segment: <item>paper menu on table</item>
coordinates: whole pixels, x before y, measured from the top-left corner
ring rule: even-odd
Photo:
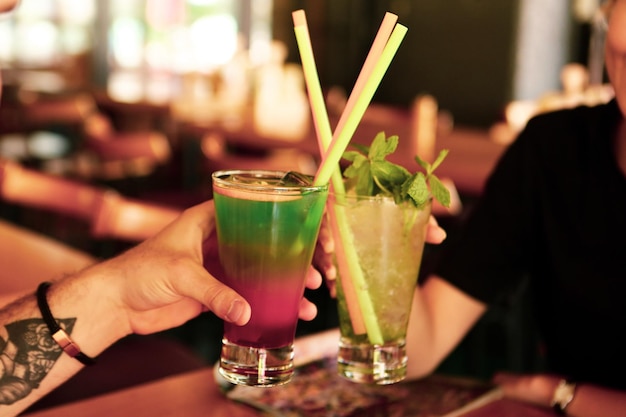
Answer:
[[[275,417],[353,417],[357,416],[436,417],[460,417],[465,413],[484,405],[501,397],[500,391],[490,384],[464,378],[436,375],[416,380],[407,380],[393,385],[379,386],[356,384],[338,376],[336,369],[336,356],[328,356],[298,367],[292,382],[282,386],[261,389],[254,387],[237,386],[226,395],[233,400],[247,404]]]

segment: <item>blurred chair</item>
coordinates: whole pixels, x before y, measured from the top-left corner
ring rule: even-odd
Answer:
[[[317,164],[315,158],[310,154],[293,148],[275,149],[258,151],[246,151],[229,149],[226,139],[220,135],[215,133],[211,133],[204,136],[201,140],[201,150],[211,171],[223,169],[262,169],[271,170],[294,171],[300,172],[305,174],[314,175],[317,169]]]
[[[2,155],[17,160],[35,162],[43,167],[49,164],[54,168],[58,169],[74,149],[81,136],[83,121],[87,114],[93,111],[96,105],[93,99],[89,95],[84,93],[59,96],[52,96],[24,90],[18,87],[11,102],[0,113],[8,112],[4,117],[0,116],[0,131],[4,131]],[[3,109],[6,102],[3,100]]]
[[[116,131],[108,117],[101,113],[96,111],[85,118],[83,128],[85,137],[82,159],[78,159],[77,171],[83,176],[88,178],[119,179],[127,177],[146,176],[153,172],[157,167],[166,163],[171,157],[171,146],[167,137],[158,131],[122,132]]]
[[[8,202],[16,204],[58,213],[90,222],[93,214],[99,203],[103,190],[88,184],[26,168],[16,162],[0,159],[0,198]]]
[[[156,167],[168,161],[171,155],[171,148],[168,138],[159,132],[155,131],[129,132],[118,132],[105,114],[100,111],[94,98],[89,94],[84,93],[61,97],[46,97],[27,91],[22,91],[17,94],[18,98],[18,115],[19,121],[17,130],[27,132],[44,129],[62,127],[66,129],[71,128],[72,137],[77,136],[82,140],[76,141],[79,149],[75,157],[75,172],[85,178],[119,179],[128,177],[145,176],[153,172]]]
[[[13,161],[0,160],[0,199],[21,206],[58,214],[83,221],[90,226],[90,236],[97,239],[112,239],[133,242],[138,242],[154,234],[179,215],[181,210],[136,199],[130,199],[109,188],[89,184],[26,168]]]
[[[115,192],[111,191],[102,195],[94,214],[91,229],[92,236],[99,239],[112,239],[133,242],[141,241],[153,235],[172,221],[180,214],[181,210],[158,204],[127,198]]]
[[[49,98],[43,97],[36,93],[28,92],[21,92],[19,98],[24,124],[27,129],[40,128],[38,127],[53,125],[81,125],[88,114],[92,113],[97,107],[94,99],[88,94],[74,94],[69,96]]]

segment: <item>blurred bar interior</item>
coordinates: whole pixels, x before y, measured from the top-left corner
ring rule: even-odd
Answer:
[[[81,108],[83,118],[98,108],[108,114],[115,126],[123,130],[171,127],[181,122],[232,127],[244,122],[249,111],[256,132],[279,139],[300,138],[308,132],[310,118],[291,21],[291,11],[301,7],[307,9],[321,82],[328,92],[329,109],[340,111],[345,95],[350,92],[384,11],[393,11],[410,30],[403,46],[374,98],[377,103],[408,109],[419,95],[434,96],[442,113],[456,125],[490,129],[494,140],[509,141],[512,135],[498,122],[506,122],[508,128],[518,129],[532,112],[560,105],[586,94],[586,100],[605,100],[611,93],[602,87],[601,36],[593,19],[600,0],[505,0],[496,2],[455,0],[445,2],[400,0],[367,2],[356,1],[234,0],[23,0],[14,14],[0,21],[0,56],[5,82],[4,108],[15,103],[30,107],[45,99],[86,93],[95,101]],[[7,109],[2,113],[2,132],[14,132],[29,127],[17,108]],[[44,143],[59,142],[58,138],[47,135],[32,140],[40,153]],[[570,63],[582,64],[570,70],[567,76],[561,72]],[[68,151],[66,147],[53,150],[59,153]]]
[[[554,108],[609,100],[613,93],[605,83],[602,58],[603,23],[596,18],[600,0],[375,0],[22,0],[13,13],[0,17],[0,61],[4,81],[0,112],[0,213],[2,219],[42,233],[96,257],[109,257],[153,232],[176,211],[210,197],[209,173],[222,167],[263,167],[314,172],[319,159],[290,13],[302,7],[307,12],[313,47],[331,118],[336,122],[386,10],[395,13],[409,31],[354,139],[367,144],[378,131],[399,135],[406,158],[419,151],[428,159],[436,147],[450,147],[450,157],[441,168],[457,198],[454,209],[440,212],[443,224],[454,237],[455,223],[480,192],[484,179],[501,153],[532,114]],[[220,326],[201,318],[172,333],[197,348],[208,362],[215,360],[221,334]],[[487,375],[488,343],[463,347],[465,361],[454,370]],[[336,325],[333,301],[323,295],[314,295],[323,314],[298,329],[304,334]],[[507,334],[511,345],[509,357],[500,359],[512,369],[526,359],[521,351],[523,334]],[[83,209],[62,210],[58,201],[46,201],[47,197],[91,204]],[[61,178],[64,190],[24,197],[15,191],[56,190],[52,184]],[[21,185],[10,183],[15,167],[31,174]],[[146,222],[154,228],[138,230],[137,221],[159,212],[162,216]],[[116,229],[104,229],[105,219],[117,219]],[[114,210],[105,216],[102,212],[111,201],[118,201]],[[425,258],[425,270],[437,253],[434,249]],[[521,320],[526,312],[520,309],[513,320]],[[133,230],[124,229],[131,222]]]

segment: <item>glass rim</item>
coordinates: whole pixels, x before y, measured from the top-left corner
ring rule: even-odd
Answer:
[[[338,192],[331,190],[328,195],[333,197],[338,196],[342,198],[346,198],[352,200],[383,201],[389,200],[394,201],[394,197],[390,195],[386,195],[380,194],[372,196],[362,195],[357,194],[353,193]]]
[[[329,190],[329,196],[339,196],[343,198],[347,198],[353,200],[360,200],[379,201],[377,200],[385,201],[390,200],[395,201],[392,195],[379,194],[372,196],[362,195],[351,192],[346,193],[344,192],[337,192],[333,190]],[[431,201],[434,200],[432,196],[428,199]]]
[[[268,184],[259,184],[240,182],[226,181],[223,177],[230,177],[234,175],[246,175],[252,178],[279,180],[290,171],[255,169],[228,169],[226,170],[219,170],[212,173],[211,176],[213,183],[223,188],[228,188],[251,192],[263,193],[298,194],[316,192],[323,192],[329,189],[328,184],[324,185],[290,185]]]
[[[366,204],[370,205],[381,204],[391,204],[397,207],[403,208],[404,207],[414,208],[421,210],[428,206],[432,206],[434,198],[430,196],[427,202],[419,206],[410,200],[404,200],[397,204],[393,196],[380,194],[373,196],[369,196],[352,193],[347,193],[335,192],[334,190],[330,190],[327,197],[332,204],[344,205],[349,204],[349,205]]]

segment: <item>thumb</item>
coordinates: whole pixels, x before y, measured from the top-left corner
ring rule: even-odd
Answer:
[[[219,317],[226,321],[242,326],[248,322],[251,316],[251,307],[243,297],[230,288],[216,280],[212,279],[216,282],[209,285],[204,295],[200,301]]]
[[[247,301],[238,293],[218,280],[201,266],[198,266],[198,274],[193,274],[192,278],[180,280],[178,289],[182,295],[195,299],[222,319],[229,322],[239,325],[245,325],[249,320],[251,316],[251,308]]]

